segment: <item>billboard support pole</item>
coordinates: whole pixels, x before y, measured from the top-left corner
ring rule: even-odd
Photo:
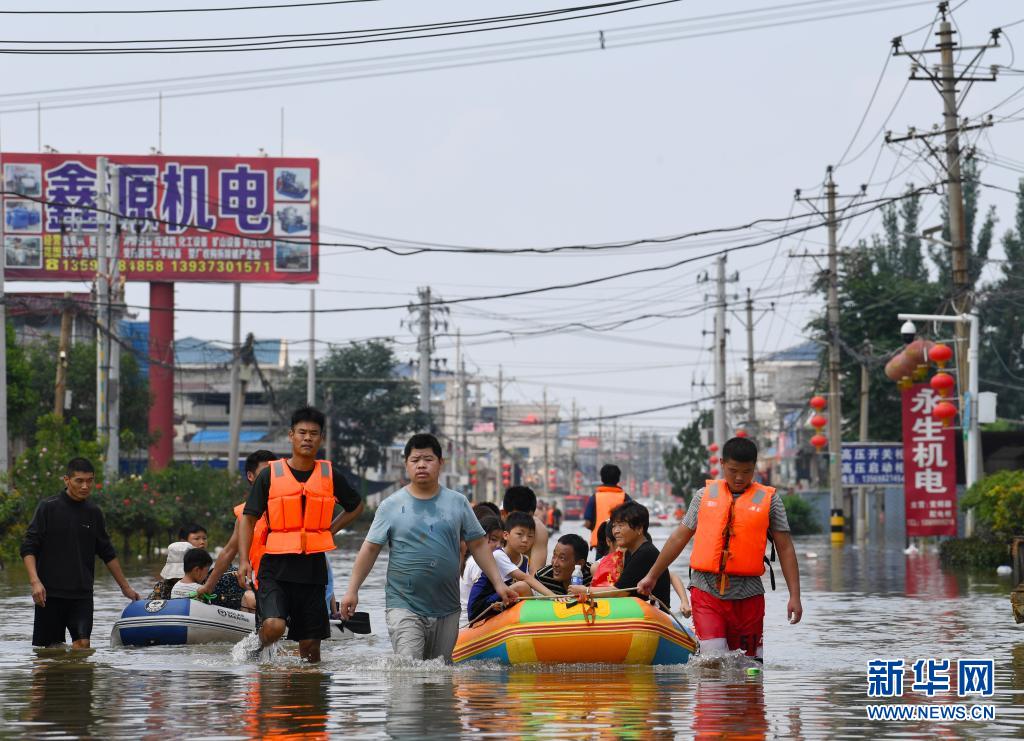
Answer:
[[[109,350],[109,370],[107,382],[108,408],[107,418],[109,431],[107,441],[106,476],[108,481],[116,478],[119,472],[120,450],[119,446],[120,424],[120,364],[119,323],[123,301],[121,290],[119,264],[120,242],[119,212],[120,204],[120,186],[118,169],[116,165],[112,168],[111,187],[110,225],[107,237],[109,270],[107,318],[108,334],[106,339]]]
[[[174,383],[174,352],[173,347],[174,325],[174,282],[150,282],[150,330],[149,345],[150,367],[150,390],[152,401],[149,412],[149,433],[154,439],[149,448],[149,464],[152,469],[165,469],[173,459],[174,419],[173,415]]]
[[[108,274],[107,215],[104,211],[109,211],[109,200],[107,196],[108,178],[108,159],[100,156],[97,160],[97,202],[99,207],[96,242],[97,246],[96,299],[96,323],[97,327],[96,340],[97,365],[96,372],[96,435],[99,442],[105,445],[109,430],[108,426],[107,383],[109,368],[108,352],[109,344],[107,320],[108,316],[109,289]]]
[[[241,421],[242,417],[241,408],[243,403],[241,377],[241,332],[240,321],[241,299],[241,284],[236,282],[233,286],[232,339],[232,364],[230,374],[229,431],[228,471],[233,477],[239,473],[238,466]]]

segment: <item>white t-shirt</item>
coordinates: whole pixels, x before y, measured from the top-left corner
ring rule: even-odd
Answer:
[[[527,567],[527,560],[525,556],[520,556],[518,565],[513,563],[503,548],[494,551],[494,557],[500,574],[503,580],[507,581],[511,572],[520,569],[525,572]]]
[[[172,599],[183,598],[189,598],[194,594],[201,585],[201,584],[192,582],[188,583],[184,583],[183,581],[178,581],[172,588],[170,598]]]
[[[464,613],[468,605],[469,594],[473,586],[482,573],[481,567],[477,564],[474,557],[468,555],[464,568],[462,576],[460,578],[460,598]]]

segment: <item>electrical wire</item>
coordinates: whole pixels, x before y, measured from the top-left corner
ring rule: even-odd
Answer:
[[[238,11],[287,9],[292,10],[312,7],[342,5],[357,3],[377,2],[380,0],[315,0],[310,2],[284,3],[269,5],[257,5],[224,7],[190,8],[140,9],[129,9],[107,10],[98,9],[82,10],[0,10],[0,15],[38,15],[50,16],[111,15],[185,14],[190,13],[230,12]]]

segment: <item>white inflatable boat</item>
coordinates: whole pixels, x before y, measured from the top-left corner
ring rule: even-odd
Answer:
[[[183,598],[166,600],[141,600],[132,602],[125,607],[119,620],[115,622],[111,635],[111,647],[128,646],[177,645],[215,643],[235,643],[255,630],[256,626],[254,614],[212,605],[196,600]],[[344,639],[354,634],[339,621],[331,620],[331,640]]]

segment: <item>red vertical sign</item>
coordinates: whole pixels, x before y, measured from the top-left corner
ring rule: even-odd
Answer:
[[[930,413],[940,398],[926,383],[913,385],[902,391],[902,413],[906,531],[908,537],[933,536],[957,536],[957,523],[956,464],[953,429],[946,427]]]

